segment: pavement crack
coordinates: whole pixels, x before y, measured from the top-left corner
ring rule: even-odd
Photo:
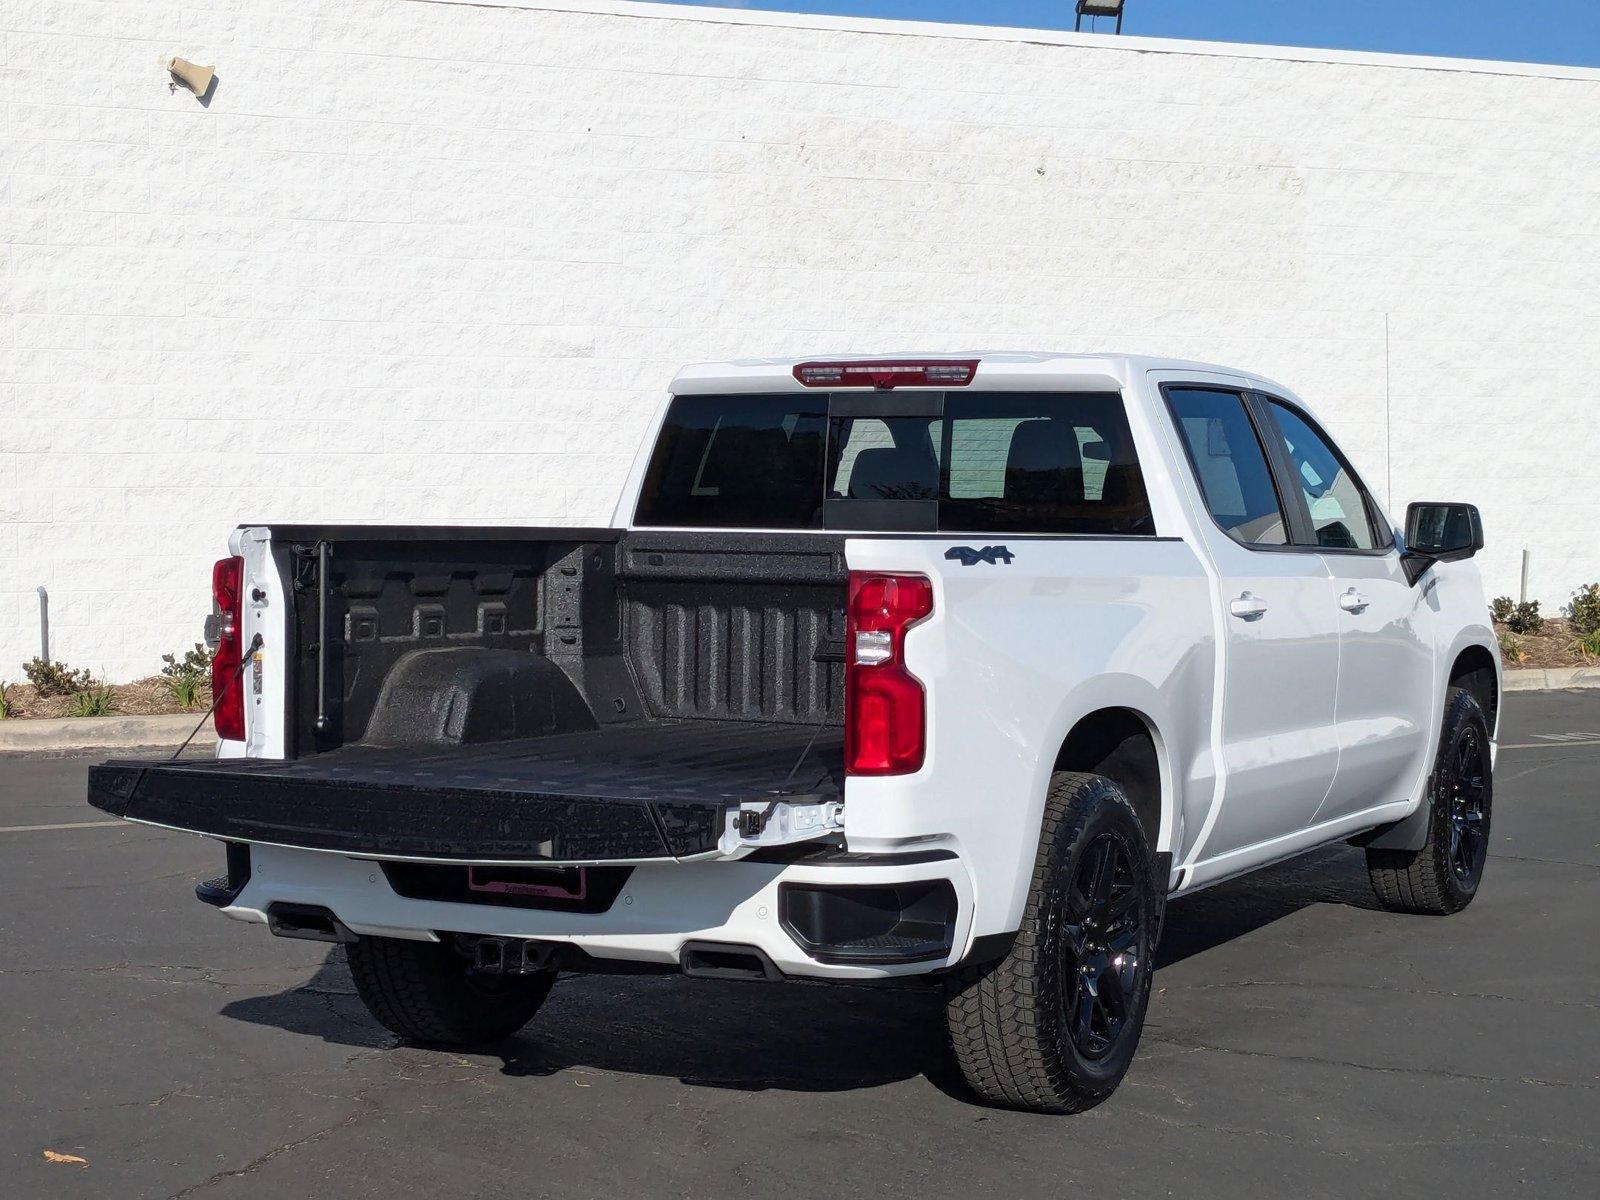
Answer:
[[[218,1171],[207,1178],[171,1194],[166,1200],[181,1200],[229,1180],[249,1175],[279,1157],[320,1141],[352,1126],[378,1108],[363,1089],[349,1098],[358,1105],[357,1109],[335,1122],[304,1136],[271,1148],[239,1167]]]
[[[1489,993],[1463,992],[1395,985],[1350,983],[1334,981],[1319,981],[1313,982],[1286,980],[1264,979],[1223,981],[1172,986],[1171,990],[1200,991],[1258,988],[1280,988],[1322,991],[1333,989],[1379,992],[1450,999],[1482,1000],[1520,1004],[1530,1004],[1529,998]],[[1600,1009],[1600,1001],[1593,1002],[1558,1000],[1541,997],[1538,1002],[1542,1005],[1592,1010]]]
[[[1412,1075],[1482,1083],[1506,1084],[1517,1083],[1565,1090],[1588,1091],[1600,1090],[1600,1084],[1576,1083],[1544,1079],[1530,1076],[1508,1077],[1451,1071],[1433,1068],[1405,1066],[1387,1066],[1364,1062],[1311,1055],[1298,1055],[1272,1051],[1243,1049],[1165,1037],[1146,1031],[1145,1037],[1160,1044],[1217,1053],[1346,1068],[1381,1074]]]
[[[1569,860],[1555,859],[1532,856],[1524,856],[1490,852],[1487,857],[1494,859],[1532,863],[1547,865],[1557,865],[1600,870],[1600,863],[1588,863]]]

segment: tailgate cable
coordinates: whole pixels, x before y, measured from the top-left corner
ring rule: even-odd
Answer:
[[[245,669],[252,661],[254,655],[265,643],[261,633],[257,632],[242,654],[239,666],[232,678],[226,681],[223,687],[219,689],[207,711],[183,742],[165,762],[176,761],[214,712],[231,687],[237,686]],[[147,762],[141,768],[128,795],[129,804],[138,795],[152,764]]]
[[[808,757],[823,729],[826,725],[829,713],[825,704],[823,710],[810,737],[787,774],[775,790],[779,795],[786,794],[782,791],[793,779]],[[823,643],[819,643],[811,659],[812,664],[819,663],[846,662],[841,643],[841,648],[836,658],[831,650]],[[816,787],[829,777],[826,767],[812,786]],[[763,821],[768,818],[775,809],[777,801],[775,800],[763,816]]]
[[[204,725],[211,717],[229,689],[238,685],[245,669],[251,662],[255,653],[264,645],[262,633],[257,632],[243,653],[238,668],[231,679],[227,680],[214,698],[210,707],[168,761],[176,761]]]
[[[740,834],[744,837],[758,837],[777,810],[778,805],[784,796],[795,794],[788,787],[808,757],[827,722],[828,712],[824,710],[810,737],[783,780],[771,791],[774,797],[760,812],[753,810],[741,811],[738,818]],[[829,777],[825,767],[811,787],[816,788]]]

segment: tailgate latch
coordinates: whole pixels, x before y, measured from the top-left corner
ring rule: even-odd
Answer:
[[[821,801],[802,796],[768,802],[748,802],[727,811],[724,831],[717,848],[724,854],[735,854],[747,849],[813,840],[841,833],[844,829],[842,800]]]

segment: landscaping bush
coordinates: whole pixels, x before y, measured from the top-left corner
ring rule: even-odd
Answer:
[[[204,645],[197,643],[192,650],[185,652],[181,658],[174,654],[162,655],[163,666],[161,672],[168,691],[183,709],[189,710],[199,707],[209,686],[212,654]]]
[[[0,679],[0,721],[11,716],[11,711],[8,692],[10,684]]]
[[[68,696],[87,691],[95,687],[96,681],[88,669],[74,670],[59,662],[48,662],[36,657],[24,665],[24,672],[30,682],[37,690],[40,697]]]
[[[163,666],[160,673],[166,678],[181,678],[194,677],[209,679],[213,653],[200,643],[196,643],[192,650],[186,651],[181,658],[173,654],[162,655]]]
[[[1600,583],[1591,583],[1575,590],[1566,610],[1574,631],[1582,640],[1600,629]]]
[[[1526,660],[1527,654],[1519,638],[1507,631],[1501,631],[1498,635],[1499,646],[1503,660],[1507,665],[1517,666]]]
[[[1491,603],[1491,616],[1495,623],[1503,625],[1512,632],[1520,634],[1538,634],[1544,627],[1544,618],[1539,614],[1539,601],[1512,602],[1508,597],[1500,597]]]
[[[1586,661],[1592,663],[1600,662],[1600,627],[1574,640],[1573,647],[1574,651]]]
[[[74,717],[97,717],[109,715],[116,710],[112,689],[108,687],[91,687],[76,692],[69,698],[68,715]]]

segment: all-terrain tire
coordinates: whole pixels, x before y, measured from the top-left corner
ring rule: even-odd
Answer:
[[[1005,958],[956,973],[947,981],[946,1024],[954,1056],[968,1084],[984,1100],[1007,1108],[1069,1114],[1095,1106],[1111,1094],[1123,1078],[1136,1051],[1149,998],[1160,906],[1149,847],[1134,808],[1118,785],[1103,776],[1058,772],[1051,779],[1037,858],[1020,930]],[[1107,912],[1121,911],[1114,920],[1088,917],[1098,901],[1084,895],[1082,880],[1091,874],[1098,891],[1101,851],[1115,855]],[[1081,1016],[1087,973],[1115,966],[1100,976],[1090,1002],[1087,1034]],[[1105,1007],[1102,1047],[1096,1034],[1095,1004]],[[1109,1014],[1114,999],[1121,1011],[1113,1033]]]
[[[1463,910],[1476,894],[1486,860],[1492,799],[1492,771],[1489,765],[1489,731],[1485,716],[1474,695],[1460,688],[1451,688],[1447,696],[1436,763],[1428,784],[1429,814],[1427,840],[1417,851],[1369,848],[1366,853],[1370,882],[1380,902],[1390,911],[1443,916]]]
[[[529,975],[482,975],[448,943],[365,936],[347,947],[349,964],[358,994],[376,1021],[406,1040],[448,1046],[486,1045],[509,1037],[529,1021],[547,997],[555,980],[555,971]]]

